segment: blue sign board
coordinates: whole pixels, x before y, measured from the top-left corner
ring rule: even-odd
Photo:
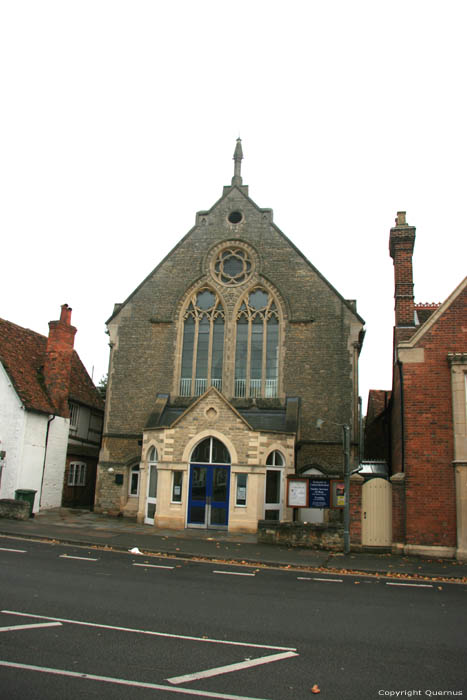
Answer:
[[[325,480],[319,480],[309,479],[309,507],[314,508],[330,508],[330,482]]]

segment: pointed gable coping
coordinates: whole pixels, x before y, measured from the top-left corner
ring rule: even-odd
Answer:
[[[450,295],[417,330],[409,340],[401,341],[398,343],[398,347],[403,348],[413,348],[433,326],[467,287],[467,275]]]
[[[346,300],[313,264],[308,259],[302,252],[279,228],[273,221],[273,210],[270,208],[261,208],[248,196],[248,186],[229,185],[224,187],[223,195],[213,204],[209,210],[202,210],[197,212],[195,225],[187,232],[169,252],[143,280],[133,291],[124,302],[115,304],[114,310],[110,317],[107,319],[106,324],[111,323],[114,319],[126,305],[144,285],[185,241],[199,225],[202,216],[208,216],[233,190],[237,190],[259,213],[268,215],[269,222],[280,236],[284,239],[315,273],[341,301],[361,324],[364,325],[365,321],[357,312],[350,302]]]
[[[170,427],[172,429],[179,423],[203,401],[211,394],[213,394],[224,403],[233,414],[252,432],[253,428],[244,418],[230,403],[215,387],[210,387],[195,401],[174,421]]]

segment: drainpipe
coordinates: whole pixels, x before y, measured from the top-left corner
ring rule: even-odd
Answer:
[[[39,511],[41,507],[42,497],[43,485],[44,481],[46,464],[47,452],[50,424],[55,418],[55,415],[50,414],[48,418],[46,432],[45,444],[45,448],[42,472],[40,492],[39,501]]]
[[[404,474],[405,470],[405,429],[404,406],[404,386],[403,381],[402,362],[399,360],[397,360],[398,369],[399,373],[400,385],[400,404],[401,426],[401,470]]]

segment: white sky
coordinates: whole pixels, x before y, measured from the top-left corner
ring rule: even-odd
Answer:
[[[49,320],[58,318],[62,302],[73,307],[72,323],[78,327],[75,347],[96,382],[107,372],[108,352],[105,320],[195,223],[195,211],[211,208],[233,176],[234,139],[241,135],[245,158],[242,165],[243,180],[257,205],[274,209],[274,221],[345,298],[355,298],[367,329],[360,365],[360,388],[365,411],[368,388],[390,388],[393,311],[393,265],[388,253],[389,231],[398,210],[407,210],[408,223],[417,227],[414,261],[415,298],[420,302],[443,301],[466,275],[467,59],[467,3],[455,1],[267,0],[91,1],[0,0],[0,145],[1,317],[47,335]]]

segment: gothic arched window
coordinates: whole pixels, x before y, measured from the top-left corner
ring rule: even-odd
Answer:
[[[223,353],[224,343],[224,310],[218,297],[211,289],[203,288],[192,295],[184,316],[183,338],[182,351],[180,389],[180,396],[200,396],[210,385],[222,390]]]
[[[272,398],[278,396],[279,340],[279,313],[273,298],[270,293],[261,287],[257,287],[250,291],[238,310],[237,317],[235,366],[235,388],[234,393],[236,397],[261,397]]]

